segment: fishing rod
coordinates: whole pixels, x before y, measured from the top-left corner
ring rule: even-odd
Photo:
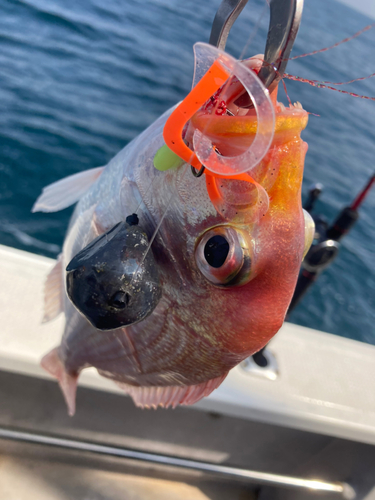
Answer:
[[[318,183],[312,185],[309,190],[309,195],[304,207],[312,216],[314,220],[316,228],[314,241],[302,264],[300,273],[292,300],[288,310],[288,315],[293,310],[313,283],[315,282],[323,270],[330,266],[338,254],[340,247],[340,241],[350,230],[359,218],[359,214],[358,210],[375,182],[375,172],[369,179],[365,186],[350,205],[343,208],[333,223],[329,226],[325,217],[321,215],[315,215],[311,213],[317,200],[322,192],[323,186]]]

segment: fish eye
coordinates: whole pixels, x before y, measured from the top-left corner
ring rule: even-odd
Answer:
[[[208,264],[212,267],[216,268],[220,268],[224,264],[229,252],[230,247],[228,242],[224,236],[220,235],[214,235],[209,238],[204,247],[204,256]]]
[[[228,225],[223,225],[212,228],[203,233],[197,240],[195,251],[195,257],[198,268],[208,281],[217,286],[236,286],[245,284],[253,277],[251,272],[252,264],[252,242],[249,234],[242,230]]]

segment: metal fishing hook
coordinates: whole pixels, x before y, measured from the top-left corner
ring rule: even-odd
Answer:
[[[263,64],[258,76],[270,93],[275,88],[282,77],[285,71],[291,50],[298,32],[303,8],[303,0],[270,0],[270,22],[268,32]],[[216,46],[222,50],[224,50],[231,27],[245,6],[248,0],[223,0],[218,10],[213,23],[209,43]],[[250,98],[245,91],[235,102],[236,105],[247,108],[253,106]]]
[[[203,164],[201,167],[198,172],[191,164],[191,170],[194,177],[198,178],[202,176],[204,172],[206,167]]]
[[[259,78],[270,93],[275,89],[277,85],[284,75],[291,51],[293,47],[298,31],[302,14],[304,0],[270,0],[270,21],[265,50],[263,64],[258,74]],[[248,94],[245,92],[233,103],[240,107],[247,108],[254,107]]]
[[[214,19],[211,31],[209,42],[211,44],[224,51],[226,45],[227,39],[232,26],[249,0],[223,0],[219,7]]]

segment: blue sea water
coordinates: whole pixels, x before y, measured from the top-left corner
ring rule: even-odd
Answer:
[[[193,71],[192,45],[197,41],[208,41],[212,20],[220,1],[179,0],[79,0],[0,0],[0,203],[0,243],[53,257],[59,253],[72,209],[53,214],[30,214],[32,204],[44,186],[65,176],[107,163],[116,153],[167,109],[185,96],[190,89]],[[293,101],[300,101],[312,114],[303,137],[309,144],[303,189],[304,197],[311,182],[322,182],[326,188],[316,207],[331,221],[342,207],[352,200],[374,170],[375,146],[375,102],[313,87],[303,83],[286,81],[288,93]],[[362,206],[360,220],[344,240],[338,259],[320,278],[291,316],[291,321],[317,329],[375,344],[375,189]],[[288,73],[310,79],[342,82],[375,73],[375,28],[348,42],[326,52],[289,62]],[[332,45],[369,24],[371,20],[332,0],[306,0],[302,23],[292,56]],[[268,10],[265,0],[251,0],[234,26],[226,50],[237,57],[263,53],[268,27]],[[374,78],[338,88],[375,97]],[[281,88],[278,95],[286,102]]]

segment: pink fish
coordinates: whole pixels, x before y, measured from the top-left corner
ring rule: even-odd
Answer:
[[[112,379],[141,407],[174,406],[181,404],[192,404],[209,394],[222,383],[231,368],[263,347],[280,329],[293,294],[304,250],[311,238],[311,225],[308,218],[305,238],[305,220],[301,204],[301,187],[306,146],[300,137],[309,117],[300,104],[287,108],[277,103],[275,90],[271,100],[275,115],[273,137],[263,158],[248,173],[250,182],[240,176],[220,177],[209,171],[197,178],[192,175],[189,166],[181,162],[163,171],[154,167],[155,154],[159,155],[158,164],[175,157],[165,152],[163,129],[171,111],[166,113],[127,146],[105,167],[73,175],[46,188],[35,204],[34,211],[57,211],[79,200],[70,224],[62,253],[47,280],[45,292],[45,319],[50,320],[63,311],[67,320],[61,344],[42,359],[42,366],[58,379],[71,415],[75,410],[75,392],[80,371],[92,365],[102,376]],[[240,154],[253,144],[257,128],[257,114],[236,108],[232,102],[243,86],[233,79],[230,93],[225,85],[190,119],[184,142],[193,148],[192,130],[210,139],[224,158]],[[253,59],[245,66],[257,66]]]

